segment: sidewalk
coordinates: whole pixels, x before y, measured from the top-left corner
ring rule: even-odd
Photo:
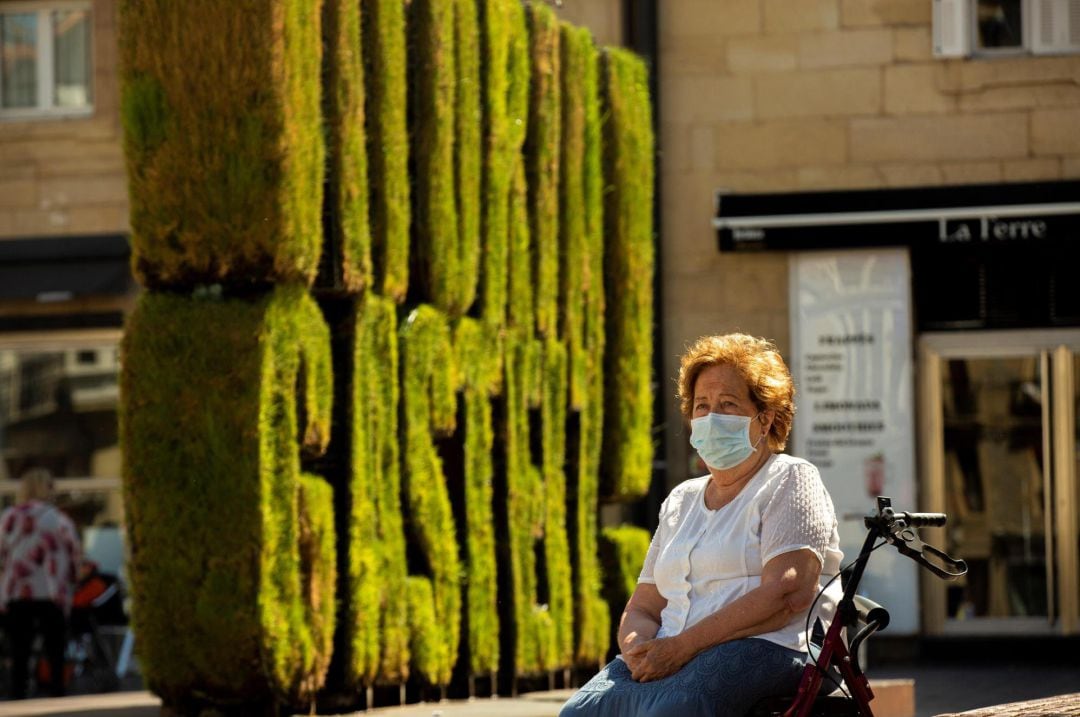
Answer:
[[[0,717],[159,717],[160,700],[148,692],[125,692],[102,695],[84,695],[59,698],[0,702]],[[445,703],[423,703],[397,707],[383,707],[354,715],[381,715],[387,717],[531,717],[554,717],[573,690],[555,690],[557,691],[528,693],[517,698],[480,699],[473,701],[449,701]]]
[[[892,666],[868,671],[871,679],[911,678],[915,680],[916,717],[929,717],[1020,701],[1080,692],[1080,671],[1075,664],[1056,665],[1004,664],[959,666],[955,664],[941,665],[923,663],[916,666]],[[561,706],[573,690],[528,693],[513,699],[506,698],[414,704],[401,707],[385,707],[358,714],[393,717],[556,717]],[[0,717],[158,717],[160,702],[148,692],[125,692],[120,693],[0,703]]]

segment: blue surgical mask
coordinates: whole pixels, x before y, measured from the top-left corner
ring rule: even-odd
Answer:
[[[756,444],[751,444],[749,433],[752,417],[736,415],[710,413],[691,420],[692,431],[690,441],[708,467],[719,470],[725,470],[737,466],[752,455],[765,436],[764,431]]]

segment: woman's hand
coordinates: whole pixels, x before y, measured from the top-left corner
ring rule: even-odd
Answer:
[[[693,653],[684,646],[683,642],[676,637],[654,639],[637,644],[622,652],[631,672],[632,678],[640,682],[647,682],[661,679],[677,672],[693,657]]]
[[[624,661],[632,673],[636,670],[641,662],[641,656],[637,654],[631,654],[630,650],[635,647],[649,641],[649,639],[636,632],[631,632],[625,639],[621,647],[621,654]]]

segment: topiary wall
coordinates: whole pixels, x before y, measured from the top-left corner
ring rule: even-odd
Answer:
[[[518,678],[603,661],[610,646],[610,609],[601,594],[605,576],[623,575],[620,561],[601,567],[597,514],[600,500],[635,500],[647,491],[651,474],[652,130],[644,64],[622,50],[597,51],[588,32],[559,22],[547,4],[512,0],[239,0],[229,3],[123,0],[120,7],[125,145],[130,177],[134,271],[147,290],[128,324],[124,345],[122,426],[136,624],[147,681],[172,709],[191,712],[208,703],[245,712],[256,702],[307,708],[318,693],[342,706],[371,706],[372,686],[463,686],[465,678],[492,676],[491,689],[507,689]]]

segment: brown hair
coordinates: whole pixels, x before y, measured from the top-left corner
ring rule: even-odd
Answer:
[[[748,386],[751,398],[760,410],[772,410],[774,418],[769,431],[768,444],[771,451],[778,452],[785,448],[795,412],[794,397],[795,391],[792,377],[775,344],[768,340],[739,333],[700,337],[682,357],[678,381],[678,396],[684,420],[689,422],[692,416],[693,393],[697,378],[704,369],[716,365],[728,365],[734,368]]]

